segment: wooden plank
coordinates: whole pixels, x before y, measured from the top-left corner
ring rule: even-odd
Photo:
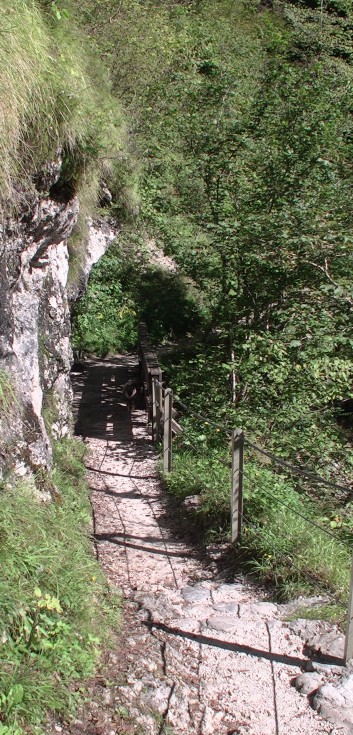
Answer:
[[[243,497],[243,480],[244,458],[244,435],[241,429],[237,429],[232,432],[232,459],[231,482],[231,538],[232,542],[239,540],[241,535],[242,527]]]
[[[177,435],[178,435],[182,434],[183,430],[183,428],[176,422],[174,418],[172,418],[172,423],[171,421],[172,427],[172,432]]]
[[[142,369],[143,377],[143,381],[146,388],[145,392],[146,398],[146,405],[148,412],[148,421],[151,422],[152,430],[152,438],[154,442],[158,439],[160,431],[159,429],[161,412],[157,407],[157,390],[155,396],[153,396],[153,389],[152,382],[155,377],[160,382],[162,382],[162,373],[157,356],[151,345],[146,326],[143,322],[138,325],[138,348],[140,364]]]

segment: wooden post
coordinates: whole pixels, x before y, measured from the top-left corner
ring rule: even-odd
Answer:
[[[240,539],[242,528],[243,496],[243,480],[244,458],[244,435],[241,429],[237,429],[232,432],[232,452],[231,497],[231,541],[233,542]]]
[[[344,655],[344,660],[345,666],[349,660],[353,658],[353,561],[352,563],[351,576],[350,589],[348,610],[346,632],[345,644]]]
[[[164,429],[163,434],[164,438],[163,449],[163,469],[165,473],[170,473],[172,466],[172,414],[173,394],[171,389],[166,389],[164,396]]]
[[[157,387],[157,438],[159,439],[161,438],[163,413],[163,388],[161,382],[162,378],[160,378],[159,383]]]
[[[154,377],[152,377],[152,441],[155,442],[157,441],[157,413],[156,392],[157,390],[156,381]]]

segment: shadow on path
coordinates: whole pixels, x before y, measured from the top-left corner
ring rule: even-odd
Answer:
[[[71,376],[74,393],[75,434],[86,438],[102,439],[123,444],[133,441],[131,418],[123,397],[122,386],[136,374],[136,360],[130,356],[121,356],[117,358],[111,358],[104,361],[96,359],[91,359],[86,362],[81,371],[72,372]]]
[[[149,619],[143,624],[151,630],[154,629],[162,631],[168,634],[209,646],[232,652],[241,653],[272,662],[302,668],[306,663],[308,659],[289,655],[276,653],[271,650],[267,651],[246,645],[222,640],[201,634],[189,632],[153,620],[151,613],[148,611],[149,615]],[[333,656],[319,657],[315,658],[311,657],[310,661],[316,661],[331,665],[342,666],[342,660]]]
[[[106,541],[110,543],[139,551],[143,551],[149,554],[153,554],[160,555],[164,557],[187,558],[185,559],[198,558],[190,551],[181,551],[181,552],[170,550],[165,548],[165,540],[162,536],[154,541],[161,544],[160,548],[153,547],[143,544],[137,544],[130,541],[129,540],[132,536],[128,534],[117,534],[95,534],[94,539],[99,542]],[[149,543],[149,537],[140,537],[140,541]],[[173,540],[169,540],[170,545],[179,543]],[[121,536],[121,539],[116,537]]]
[[[198,560],[202,563],[200,552],[196,547],[186,548],[183,542],[172,534],[172,524],[163,499],[158,494],[151,492],[149,482],[158,479],[158,474],[143,466],[155,451],[147,434],[144,413],[140,410],[133,414],[134,434],[130,415],[123,399],[122,385],[133,376],[136,369],[136,361],[130,356],[120,356],[107,360],[90,360],[82,373],[73,375],[76,416],[76,433],[88,439],[100,439],[105,443],[104,457],[112,462],[112,469],[100,469],[99,465],[86,467],[94,476],[101,475],[104,485],[103,489],[93,483],[95,492],[102,500],[103,520],[104,514],[104,495],[112,498],[116,509],[116,525],[113,517],[109,518],[117,530],[109,533],[104,532],[104,521],[99,519],[100,531],[93,534],[97,548],[110,545],[121,548],[125,556],[120,558],[118,564],[122,564],[123,557],[128,570],[127,575],[131,589],[138,589],[130,571],[130,561],[129,556],[141,552],[146,555],[145,574],[150,574],[147,558],[164,557],[168,562],[174,576],[176,589],[181,587],[173,559]],[[273,652],[269,641],[269,650],[262,649],[197,633],[187,632],[178,628],[153,620],[151,612],[147,609],[148,619],[144,624],[152,631],[157,630],[176,638],[186,639],[199,644],[235,653],[242,653],[256,658],[301,668],[307,659]],[[139,521],[139,531],[143,526],[152,529],[143,536],[130,533],[137,518],[132,518],[127,522],[122,512],[129,501],[147,503],[151,511],[151,525]],[[325,662],[337,665],[343,662],[330,656]],[[136,468],[141,469],[141,475],[136,474]],[[124,471],[125,467],[131,467],[131,472]],[[158,507],[154,510],[156,502]]]

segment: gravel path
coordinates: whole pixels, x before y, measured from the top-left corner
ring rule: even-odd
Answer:
[[[123,592],[125,624],[119,650],[112,654],[110,664],[114,664],[115,680],[105,700],[109,715],[109,733],[132,732],[159,735],[166,734],[197,735],[310,735],[337,732],[312,711],[307,698],[291,686],[291,680],[299,674],[307,659],[303,654],[303,640],[281,620],[285,609],[261,599],[257,590],[241,578],[228,585],[214,572],[214,566],[201,561],[195,549],[174,534],[157,475],[158,456],[150,442],[145,412],[138,406],[131,417],[124,403],[120,386],[132,375],[136,367],[134,357],[122,356],[111,360],[91,361],[88,369],[74,380],[78,432],[83,435],[90,450],[88,465],[94,513],[97,552],[108,579]],[[102,733],[102,726],[88,727],[78,720],[75,732]],[[128,729],[118,730],[113,713],[119,712]],[[126,723],[130,716],[134,719],[130,731]]]

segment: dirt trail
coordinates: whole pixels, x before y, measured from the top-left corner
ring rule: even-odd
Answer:
[[[135,732],[157,735],[172,733],[183,735],[310,735],[336,732],[311,710],[306,696],[301,695],[289,684],[306,662],[303,652],[303,641],[282,622],[283,609],[260,598],[256,590],[241,578],[227,585],[216,573],[213,564],[208,566],[199,559],[195,550],[174,535],[157,475],[157,456],[149,438],[145,413],[140,406],[130,415],[123,400],[121,386],[133,373],[136,366],[134,358],[125,356],[101,362],[92,361],[88,369],[75,379],[75,398],[77,414],[77,432],[83,435],[90,449],[88,464],[95,523],[95,536],[99,558],[110,581],[121,589],[124,597],[125,631],[120,643],[121,650],[114,655],[116,678],[105,698],[110,733]],[[71,732],[101,733],[104,729],[97,716],[89,727],[80,720]],[[133,717],[135,725],[118,730],[112,713],[120,712],[126,720],[128,710]]]

